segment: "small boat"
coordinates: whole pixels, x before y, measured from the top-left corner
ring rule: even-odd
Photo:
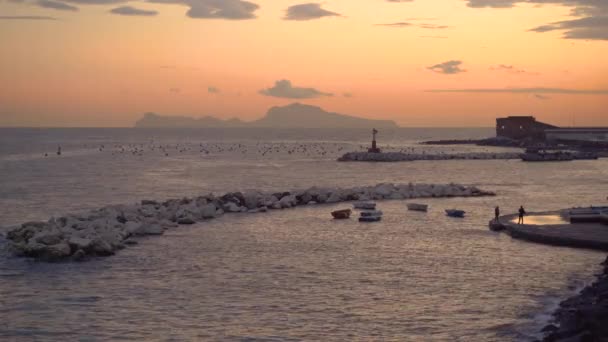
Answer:
[[[462,210],[454,209],[446,209],[445,211],[447,215],[448,216],[453,217],[462,218],[464,217],[466,212]]]
[[[360,214],[361,217],[380,216],[384,215],[383,214],[383,212],[379,210],[371,210],[369,211],[362,211]]]
[[[359,221],[362,222],[376,222],[381,220],[383,214],[382,211],[376,210],[371,210],[367,211],[362,211],[360,214]]]
[[[362,201],[360,202],[355,202],[353,205],[355,209],[374,210],[376,207],[376,203],[372,202],[366,202]]]
[[[566,161],[571,161],[575,159],[572,153],[560,151],[556,152],[548,152],[540,149],[528,148],[526,152],[520,155],[521,159],[526,162],[543,162]]]
[[[600,220],[603,224],[608,225],[608,211],[605,211],[600,214]]]
[[[366,216],[364,217],[359,217],[358,221],[359,220],[361,222],[376,222],[380,221],[382,217],[380,216]]]
[[[424,204],[412,203],[407,203],[407,206],[408,210],[414,211],[418,211],[427,212],[428,208],[428,205]]]
[[[334,219],[347,219],[350,217],[351,211],[350,209],[345,209],[341,210],[338,210],[331,212],[331,216],[332,215]]]

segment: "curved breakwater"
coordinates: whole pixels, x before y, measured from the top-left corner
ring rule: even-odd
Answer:
[[[520,159],[520,153],[513,153],[509,152],[497,153],[480,152],[440,154],[421,154],[398,152],[384,152],[380,153],[362,152],[348,152],[339,158],[338,161],[352,161],[375,162],[397,162],[406,161],[429,160],[503,160]]]
[[[458,184],[401,184],[383,183],[373,186],[346,188],[322,188],[314,187],[304,190],[280,192],[266,192],[254,191],[226,193],[220,196],[210,194],[193,198],[173,199],[162,202],[151,200],[142,200],[139,204],[108,206],[82,214],[72,214],[50,219],[46,222],[28,222],[10,230],[6,235],[11,251],[16,255],[36,258],[40,260],[53,261],[69,259],[76,260],[83,260],[90,256],[108,256],[130,245],[137,244],[136,237],[148,235],[162,235],[164,231],[182,225],[192,224],[217,217],[227,213],[256,213],[289,208],[305,205],[363,200],[402,199],[433,197],[457,197],[494,196],[493,192],[481,190],[474,186],[466,186]]]

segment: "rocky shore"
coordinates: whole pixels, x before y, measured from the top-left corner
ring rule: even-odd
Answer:
[[[430,160],[501,160],[520,159],[520,153],[464,153],[442,154],[418,154],[398,152],[384,152],[380,153],[360,152],[348,152],[339,158],[338,161],[351,161],[374,162],[398,162],[407,161]]]
[[[491,196],[496,194],[481,190],[473,186],[469,187],[457,184],[438,185],[428,184],[401,184],[383,183],[374,186],[347,188],[322,188],[314,187],[304,190],[269,193],[258,191],[234,192],[218,196],[210,194],[193,198],[172,199],[161,202],[153,200],[145,200],[133,205],[116,205],[108,206],[82,214],[72,214],[50,219],[45,222],[28,222],[9,230],[6,235],[10,250],[17,256],[31,257],[46,261],[73,260],[84,260],[91,256],[108,256],[130,245],[137,244],[137,237],[149,235],[161,235],[167,230],[182,225],[188,225],[218,217],[226,213],[257,213],[289,208],[304,205],[362,200],[400,199],[431,197],[458,197]]]
[[[603,270],[594,283],[584,288],[579,294],[561,302],[558,309],[553,313],[554,321],[550,324],[544,327],[542,331],[544,335],[543,341],[547,342],[564,341],[574,342],[577,341],[608,341],[608,303],[608,258],[602,263]]]

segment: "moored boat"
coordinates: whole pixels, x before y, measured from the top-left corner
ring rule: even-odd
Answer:
[[[603,211],[600,215],[600,220],[603,224],[608,225],[608,211]]]
[[[353,207],[356,209],[373,210],[376,208],[376,204],[375,202],[371,202],[359,201],[361,202],[357,202],[353,203]]]
[[[454,209],[446,209],[445,211],[447,215],[448,216],[453,217],[462,218],[464,217],[466,212],[462,210]]]
[[[523,161],[530,162],[539,162],[562,161],[571,161],[575,159],[574,155],[571,153],[562,151],[552,152],[548,152],[544,150],[540,149],[529,149],[524,153],[519,156]]]
[[[347,219],[350,217],[351,211],[350,209],[344,209],[340,210],[332,211],[331,213],[334,219]]]
[[[360,214],[361,217],[380,216],[384,215],[383,214],[383,212],[379,210],[371,210],[369,211],[362,211]]]
[[[360,214],[359,221],[362,222],[376,222],[381,220],[383,214],[382,211],[378,210],[370,210],[366,211],[362,211]]]
[[[407,203],[407,206],[408,210],[414,211],[418,211],[427,212],[428,208],[428,205],[424,204],[412,203]]]

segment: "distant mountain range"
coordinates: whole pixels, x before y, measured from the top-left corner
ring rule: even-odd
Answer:
[[[147,113],[139,120],[135,123],[135,127],[162,127],[185,128],[218,127],[265,127],[288,128],[395,128],[399,127],[394,121],[386,120],[374,120],[336,113],[327,112],[320,107],[296,103],[281,107],[274,107],[270,108],[265,116],[258,120],[248,122],[242,121],[236,118],[227,120],[223,120],[210,116],[196,118],[181,116],[165,116],[154,113]]]

